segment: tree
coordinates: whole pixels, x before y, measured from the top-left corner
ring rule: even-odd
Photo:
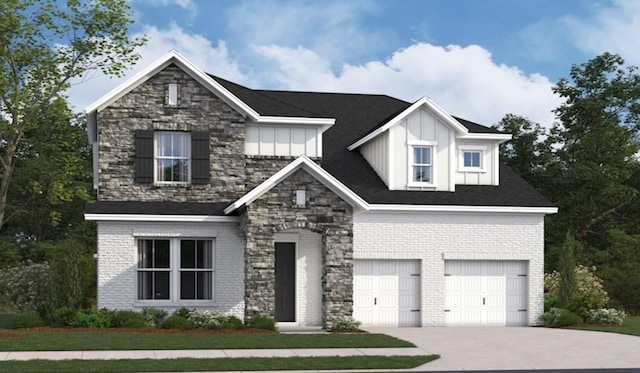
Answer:
[[[67,0],[64,6],[57,0],[5,0],[0,3],[0,137],[2,141],[0,145],[0,231],[4,225],[8,194],[15,167],[16,157],[26,132],[37,130],[38,120],[56,99],[60,97],[69,86],[71,79],[83,76],[87,72],[97,70],[109,76],[121,76],[127,67],[140,59],[134,49],[144,44],[145,38],[132,38],[128,36],[129,25],[134,21],[126,0],[95,0],[91,1]]]

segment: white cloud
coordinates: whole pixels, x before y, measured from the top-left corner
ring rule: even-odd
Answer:
[[[591,19],[579,19],[572,16],[562,19],[571,32],[569,36],[576,47],[586,52],[598,54],[608,52],[620,54],[628,62],[635,65],[640,64],[640,51],[638,40],[640,33],[640,2],[636,0],[614,0],[611,5],[594,8],[595,17]]]
[[[455,46],[441,47],[423,43],[417,43],[396,52],[386,61],[373,61],[360,65],[345,64],[339,73],[333,73],[329,68],[329,62],[315,52],[302,48],[287,48],[273,45],[255,47],[256,52],[274,62],[273,67],[278,69],[270,73],[285,89],[372,93],[386,94],[410,101],[414,101],[425,95],[430,97],[447,111],[455,115],[489,125],[497,122],[507,113],[521,115],[547,126],[552,124],[555,116],[550,112],[561,103],[561,99],[551,92],[552,83],[545,77],[539,74],[526,75],[518,68],[494,63],[488,51],[476,45],[465,47]]]
[[[163,7],[174,5],[188,10],[192,10],[196,9],[195,3],[191,0],[136,0],[139,2],[144,2],[154,6],[165,6]]]
[[[171,24],[167,29],[160,29],[154,26],[147,26],[135,37],[144,34],[150,39],[147,45],[138,50],[142,58],[132,69],[128,71],[124,78],[109,78],[98,72],[93,72],[81,79],[76,80],[68,93],[70,101],[76,111],[80,111],[150,64],[174,48],[197,66],[208,72],[213,72],[217,75],[239,83],[247,82],[247,78],[240,70],[238,63],[230,56],[224,41],[219,41],[214,45],[206,38],[197,34],[190,34],[175,24]]]

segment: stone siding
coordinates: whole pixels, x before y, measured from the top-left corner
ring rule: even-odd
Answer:
[[[323,326],[331,328],[335,320],[352,315],[353,305],[353,220],[352,207],[306,172],[299,169],[261,197],[247,206],[240,214],[241,234],[245,239],[245,317],[260,314],[274,316],[275,308],[275,259],[274,234],[289,229],[304,229],[322,234],[322,256],[323,260],[322,289]],[[306,206],[295,206],[294,192],[300,189],[306,190]]]
[[[239,198],[245,191],[245,161],[244,156],[245,118],[175,65],[170,65],[110,105],[98,114],[99,128],[99,182],[98,199],[104,201],[112,200],[123,201],[147,201],[206,202],[229,201]],[[206,185],[183,185],[177,186],[134,183],[135,161],[134,135],[136,130],[208,131],[210,135],[210,183]],[[177,106],[165,106],[168,83],[179,83],[179,101]]]
[[[245,156],[246,172],[246,190],[250,191],[280,170],[296,159],[298,157],[284,156],[265,156],[247,155]],[[314,157],[312,160],[320,165],[320,158]]]

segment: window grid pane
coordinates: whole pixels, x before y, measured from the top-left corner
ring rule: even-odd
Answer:
[[[464,165],[464,167],[475,168],[479,168],[480,166],[480,152],[477,152],[467,151],[463,153]]]
[[[189,182],[191,152],[190,145],[191,141],[189,133],[183,132],[156,132],[156,169],[157,181],[164,182]]]
[[[412,180],[415,182],[423,182],[428,183],[432,182],[432,165],[431,152],[432,148],[425,146],[414,146],[413,149]]]
[[[213,270],[213,262],[212,241],[208,240],[181,240],[181,247],[180,280],[180,299],[194,299],[203,300],[212,299]]]
[[[159,299],[169,299],[171,278],[170,269],[170,240],[138,240],[138,272],[137,276],[138,286],[138,299],[148,300]]]

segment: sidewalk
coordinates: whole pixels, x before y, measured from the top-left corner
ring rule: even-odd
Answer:
[[[84,360],[140,359],[164,359],[187,358],[204,358],[208,359],[223,358],[284,357],[309,357],[332,356],[405,356],[428,355],[424,350],[416,348],[317,348],[315,349],[241,349],[195,350],[156,350],[82,351],[0,351],[0,361],[23,360],[65,360],[69,359]]]

